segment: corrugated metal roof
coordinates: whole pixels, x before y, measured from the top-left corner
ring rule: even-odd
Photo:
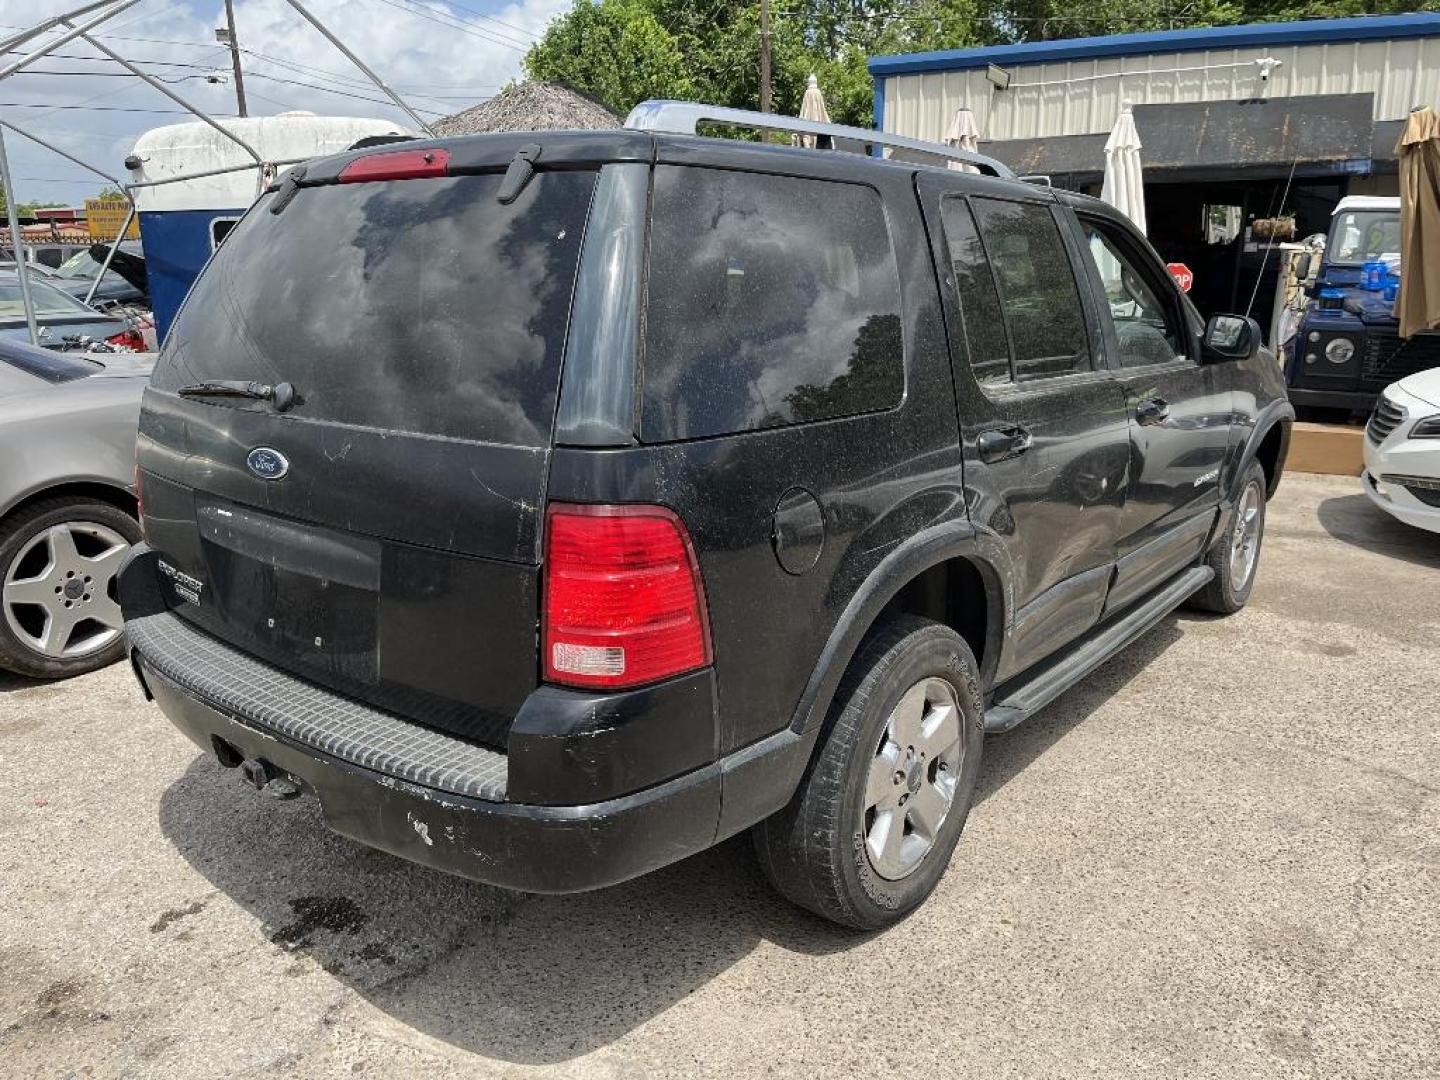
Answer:
[[[1311,43],[1382,40],[1440,36],[1440,12],[1423,12],[1414,14],[1309,20],[1283,23],[1266,23],[1067,39],[999,46],[873,57],[867,62],[870,73],[877,77],[916,72],[962,70],[997,65],[1032,64],[1071,60],[1263,46],[1292,46]]]

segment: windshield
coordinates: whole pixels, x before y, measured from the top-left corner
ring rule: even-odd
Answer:
[[[32,279],[30,283],[30,290],[36,316],[97,316],[94,311],[60,290]],[[25,319],[25,311],[21,289],[18,282],[0,284],[0,319]]]
[[[58,276],[81,278],[94,278],[99,272],[101,264],[92,257],[88,250],[80,250],[61,263],[57,270]]]
[[[1384,254],[1398,255],[1400,248],[1400,224],[1398,211],[1351,211],[1338,214],[1333,221],[1328,251],[1328,261],[1332,263],[1359,263],[1380,259]]]
[[[318,186],[301,190],[279,215],[269,213],[269,195],[232,230],[194,286],[165,341],[153,384],[164,391],[211,380],[290,382],[300,398],[288,416],[482,441],[534,446],[549,443],[580,241],[595,176],[593,171],[538,173],[515,201],[505,206],[496,199],[503,178],[498,174]],[[230,398],[213,407],[269,408],[264,402]]]

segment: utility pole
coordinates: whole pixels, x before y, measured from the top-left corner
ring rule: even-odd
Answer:
[[[770,21],[770,0],[760,0],[760,47],[759,70],[759,106],[762,113],[772,112],[771,36]]]
[[[248,116],[244,92],[242,70],[233,12],[233,0],[225,0],[225,10],[227,23],[224,38],[231,51],[238,116],[243,117]]]

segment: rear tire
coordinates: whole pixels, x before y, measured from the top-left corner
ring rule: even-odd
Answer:
[[[114,579],[131,546],[141,538],[140,526],[133,517],[111,504],[88,498],[56,497],[31,503],[0,523],[0,668],[32,678],[63,678],[95,670],[124,656],[126,645]]]
[[[882,624],[862,645],[840,685],[822,741],[790,805],[755,827],[753,835],[761,867],[777,890],[794,902],[840,925],[863,930],[883,928],[900,920],[930,896],[947,867],[973,801],[983,745],[983,709],[977,666],[968,645],[948,627],[908,615]]]
[[[1225,526],[1207,554],[1205,562],[1215,573],[1210,582],[1190,597],[1186,605],[1193,609],[1218,614],[1232,614],[1245,606],[1256,579],[1264,532],[1267,484],[1263,467],[1253,462],[1246,472],[1235,505]]]

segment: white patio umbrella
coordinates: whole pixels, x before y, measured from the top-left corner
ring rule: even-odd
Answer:
[[[818,85],[817,75],[810,74],[807,81],[807,88],[803,96],[799,112],[799,119],[822,123],[831,123],[831,119],[822,93]],[[812,135],[801,135],[800,144],[811,149],[816,146],[816,137]]]
[[[1134,121],[1131,104],[1126,103],[1110,134],[1104,149],[1106,161],[1101,198],[1128,216],[1143,234],[1147,229],[1140,153],[1142,146]]]
[[[955,111],[944,138],[946,144],[960,150],[971,152],[978,152],[979,129],[972,110],[967,106],[962,106]],[[947,163],[948,168],[959,171],[978,172],[977,168],[952,160]]]

